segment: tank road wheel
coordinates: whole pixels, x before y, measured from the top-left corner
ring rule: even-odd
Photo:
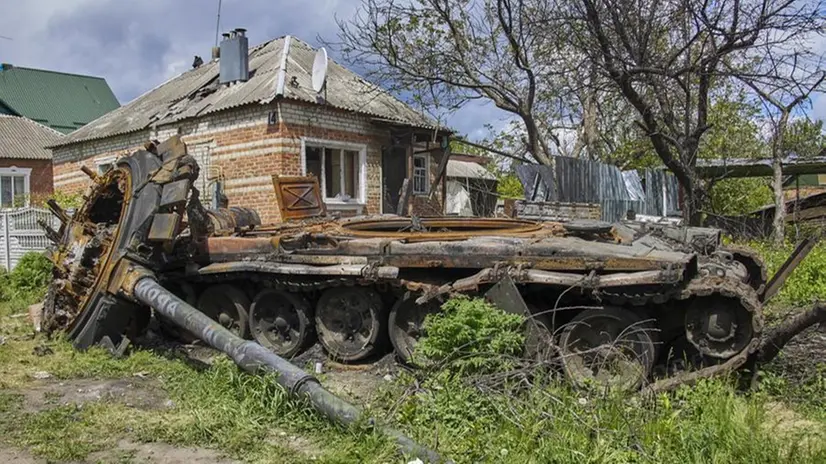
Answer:
[[[424,320],[427,315],[439,311],[439,305],[432,300],[424,305],[415,304],[416,296],[411,294],[407,293],[395,303],[389,314],[388,323],[389,338],[398,357],[406,364],[412,364],[412,356],[418,340],[424,333]]]
[[[44,330],[49,333],[58,330],[65,330],[68,338],[77,349],[85,349],[104,341],[117,347],[123,340],[123,334],[135,321],[145,321],[149,311],[145,308],[109,294],[105,289],[114,261],[133,243],[144,242],[151,221],[161,198],[161,185],[143,182],[161,166],[161,158],[146,151],[139,151],[129,157],[118,160],[116,168],[99,177],[86,194],[89,199],[71,218],[64,217],[53,259],[58,261],[44,306]]]
[[[754,251],[746,247],[734,246],[726,246],[723,250],[731,253],[734,260],[740,263],[745,267],[748,274],[748,283],[758,294],[762,293],[768,279],[766,267],[759,255]]]
[[[234,334],[242,338],[248,338],[249,333],[248,320],[248,309],[250,305],[249,299],[244,292],[232,285],[226,284],[222,284],[208,287],[198,299],[198,309]]]
[[[718,295],[695,298],[688,306],[685,317],[686,336],[688,340],[702,355],[719,359],[728,359],[743,350],[751,341],[755,335],[754,315],[741,305],[736,299],[728,298]]]
[[[374,290],[364,287],[339,287],[326,290],[321,296],[316,307],[315,321],[320,343],[334,359],[349,362],[361,360],[375,353],[386,337],[387,322],[380,296]]]
[[[655,347],[642,320],[635,313],[619,308],[604,308],[583,311],[564,327],[560,336],[559,351],[564,371],[570,380],[575,384],[582,387],[591,384],[621,390],[631,390],[639,388],[651,373],[656,353]]]
[[[298,295],[282,291],[268,289],[260,292],[255,298],[250,308],[249,319],[249,326],[251,334],[257,342],[280,356],[289,358],[298,354],[313,342],[314,330],[312,323],[312,313],[311,308],[305,299]]]

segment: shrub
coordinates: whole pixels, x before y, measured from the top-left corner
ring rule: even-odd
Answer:
[[[44,207],[49,199],[53,199],[64,209],[79,208],[83,201],[82,194],[78,193],[74,193],[72,194],[61,191],[55,191],[53,195],[47,198],[42,202]]]
[[[512,357],[521,353],[524,343],[524,337],[520,328],[523,321],[522,316],[507,313],[479,298],[456,297],[445,303],[441,311],[427,316],[424,323],[426,336],[421,339],[414,354],[422,364],[441,363],[450,362],[455,373],[462,374],[492,372],[507,368]]]
[[[817,300],[826,297],[826,244],[820,242],[793,272],[789,277],[780,291],[772,302],[781,305],[807,306]],[[778,247],[769,242],[753,242],[748,245],[760,253],[766,264],[769,277],[774,274],[794,249],[794,245],[789,243],[782,247]]]
[[[52,264],[44,254],[36,252],[29,252],[22,257],[10,274],[8,274],[8,287],[14,292],[18,294],[30,294],[43,292],[51,279],[52,268]]]

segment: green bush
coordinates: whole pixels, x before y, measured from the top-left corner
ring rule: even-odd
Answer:
[[[777,296],[772,300],[772,304],[784,306],[792,305],[797,306],[807,306],[818,300],[826,299],[826,243],[820,242],[794,271],[789,277]],[[769,277],[773,275],[792,252],[795,244],[788,243],[784,246],[779,247],[769,242],[752,242],[747,245],[760,253],[766,264]]]
[[[66,193],[62,191],[55,191],[51,196],[43,200],[43,207],[45,207],[49,199],[53,199],[64,209],[79,208],[83,202],[82,194],[78,193]]]
[[[512,357],[521,354],[525,339],[520,329],[523,320],[522,316],[506,313],[480,298],[455,297],[442,305],[442,311],[427,315],[424,324],[426,336],[421,339],[414,354],[422,364],[445,363],[450,361],[453,372],[463,374],[493,372],[507,368]]]
[[[46,287],[51,279],[53,265],[44,254],[36,252],[29,252],[24,255],[17,264],[10,274],[8,273],[5,281],[3,287],[8,289],[10,294],[6,296],[5,291],[3,297],[7,299],[12,296],[26,294],[35,294],[44,292]]]

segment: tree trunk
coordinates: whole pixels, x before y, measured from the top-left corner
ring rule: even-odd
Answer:
[[[773,234],[775,244],[782,245],[785,238],[785,219],[786,215],[785,200],[783,190],[782,159],[777,152],[773,157],[772,165],[773,171],[773,178],[772,183],[774,195],[775,211],[773,222]]]
[[[785,199],[783,189],[783,180],[782,163],[784,154],[783,145],[785,132],[790,112],[784,109],[778,122],[775,128],[775,132],[772,139],[772,151],[773,185],[775,208],[775,212],[773,221],[774,243],[781,246],[785,240],[785,228],[786,210]]]
[[[597,123],[598,113],[597,115],[596,90],[589,89],[585,103],[583,115],[583,136],[586,149],[591,160],[600,160],[601,154],[598,148]]]

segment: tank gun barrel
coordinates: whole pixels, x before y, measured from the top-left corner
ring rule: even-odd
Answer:
[[[152,308],[171,322],[197,336],[212,347],[228,355],[240,368],[252,373],[269,372],[277,374],[276,381],[292,395],[307,398],[314,409],[333,421],[346,426],[365,419],[361,410],[336,396],[323,387],[316,378],[281,357],[266,349],[257,343],[245,340],[235,335],[194,307],[188,304],[161,286],[148,271],[139,271],[143,276],[138,279],[132,291],[132,297]],[[428,462],[446,462],[435,452],[418,444],[398,430],[380,426],[372,419],[368,417],[367,422],[376,426],[385,434],[396,441],[401,451],[406,454],[416,456]]]

